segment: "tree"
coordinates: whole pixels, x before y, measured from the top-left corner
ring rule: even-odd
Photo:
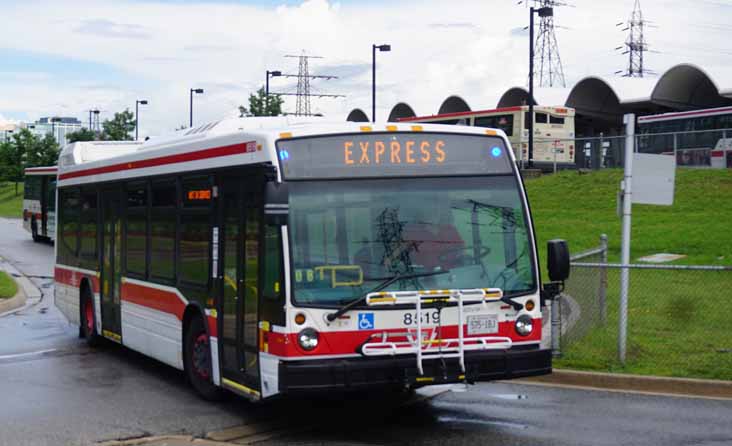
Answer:
[[[59,147],[53,136],[49,133],[42,138],[32,133],[27,129],[23,129],[19,132],[15,133],[10,141],[7,141],[0,145],[0,174],[3,180],[7,181],[11,181],[15,183],[15,193],[18,194],[18,183],[23,181],[25,167],[30,167],[54,165],[57,163],[59,152]]]
[[[239,105],[240,117],[251,116],[278,116],[282,114],[282,107],[284,100],[280,95],[272,94],[269,95],[269,101],[266,101],[264,88],[263,87],[258,90],[256,94],[250,94],[249,99],[249,108]]]
[[[134,131],[136,125],[136,121],[133,113],[126,108],[123,112],[115,113],[114,118],[110,120],[106,120],[102,123],[103,129],[102,139],[109,140],[132,140],[130,133]]]
[[[98,136],[96,132],[92,130],[84,128],[80,128],[79,130],[70,133],[66,135],[67,143],[73,143],[79,141],[93,141],[98,139]]]

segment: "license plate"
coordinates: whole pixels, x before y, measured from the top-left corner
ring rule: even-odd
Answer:
[[[488,315],[479,315],[467,315],[467,334],[470,335],[487,334],[498,333],[498,315],[492,314]]]

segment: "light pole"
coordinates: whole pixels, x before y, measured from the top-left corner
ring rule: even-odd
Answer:
[[[138,139],[139,129],[139,105],[147,105],[149,101],[145,100],[136,100],[135,124],[135,141],[139,140]]]
[[[539,17],[549,17],[553,16],[553,9],[550,7],[544,7],[538,8],[530,7],[529,44],[529,56],[530,60],[529,67],[529,118],[528,129],[529,133],[528,148],[528,167],[533,168],[534,128],[534,101],[533,86],[534,64],[534,13],[538,13]]]
[[[204,90],[201,88],[197,88],[195,89],[190,89],[190,120],[189,127],[193,127],[193,97],[194,93],[197,94],[203,94]]]
[[[375,122],[375,108],[376,86],[376,51],[377,49],[382,52],[388,52],[392,50],[389,44],[383,44],[381,45],[372,45],[372,122]]]
[[[265,101],[264,108],[263,112],[264,116],[269,116],[269,81],[270,77],[277,77],[282,76],[281,71],[271,71],[267,70],[266,73],[265,96]]]

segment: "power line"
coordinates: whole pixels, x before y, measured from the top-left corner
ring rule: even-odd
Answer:
[[[626,70],[617,71],[616,74],[621,74],[625,77],[643,77],[648,74],[655,74],[644,67],[644,53],[650,50],[644,36],[644,28],[649,22],[643,19],[640,3],[640,0],[635,0],[634,8],[629,21],[625,22],[620,22],[616,26],[626,25],[623,31],[629,31],[629,34],[622,46],[616,48],[616,50],[624,49],[623,55],[628,54],[628,65]]]
[[[311,97],[344,97],[344,95],[311,93],[310,82],[311,79],[323,79],[328,80],[333,79],[337,79],[337,76],[329,75],[311,75],[309,72],[309,59],[322,59],[321,56],[306,55],[304,49],[301,55],[286,55],[283,57],[292,58],[299,58],[298,74],[282,74],[282,77],[297,77],[297,93],[271,93],[276,95],[291,96],[296,96],[296,110],[295,115],[300,116],[312,116],[311,109]]]
[[[552,14],[546,15],[540,15],[539,32],[536,38],[535,45],[537,49],[534,58],[534,74],[538,79],[539,87],[552,87],[557,86],[566,87],[564,72],[562,62],[560,56],[555,30],[562,27],[554,24],[554,11],[560,6],[572,6],[567,3],[555,0],[532,0],[535,8],[552,8]],[[528,5],[528,0],[524,3]]]

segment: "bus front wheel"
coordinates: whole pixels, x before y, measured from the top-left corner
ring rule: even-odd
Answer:
[[[212,377],[212,360],[210,344],[210,340],[200,317],[194,317],[190,322],[185,336],[184,351],[184,365],[188,380],[197,392],[205,399],[214,401],[219,400],[223,397],[223,390],[213,384]]]

